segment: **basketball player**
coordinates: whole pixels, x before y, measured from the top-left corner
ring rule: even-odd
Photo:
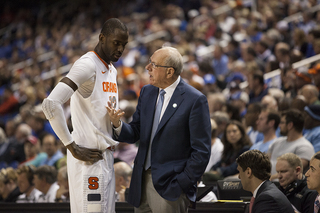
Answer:
[[[117,62],[121,56],[128,41],[128,29],[120,20],[113,18],[105,22],[99,36],[99,42],[93,51],[88,52],[75,62],[70,71],[56,86],[48,97],[43,101],[42,106],[44,112],[54,130],[68,150],[67,157],[68,174],[70,195],[71,212],[75,213],[82,212],[115,212],[115,185],[113,165],[113,147],[119,143],[112,139],[112,125],[109,120],[109,116],[106,107],[109,100],[118,110],[118,89],[116,79],[117,71],[111,62]],[[62,106],[71,96],[71,116],[73,128],[72,134],[69,133],[63,111]]]

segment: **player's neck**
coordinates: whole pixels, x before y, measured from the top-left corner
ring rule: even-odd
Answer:
[[[99,43],[94,49],[94,51],[100,58],[101,59],[106,63],[109,65],[110,65],[111,61],[108,59],[107,58],[103,52],[102,50],[101,52],[101,46],[100,48]]]

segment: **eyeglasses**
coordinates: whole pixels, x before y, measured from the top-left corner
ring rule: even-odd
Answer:
[[[153,61],[152,63],[151,59],[149,59],[149,64],[151,64],[153,68],[161,67],[168,68],[174,68],[172,69],[177,70],[172,66],[168,66],[156,65]]]

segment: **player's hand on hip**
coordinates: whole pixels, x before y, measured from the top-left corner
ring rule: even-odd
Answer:
[[[124,112],[120,109],[116,110],[115,107],[114,109],[110,101],[108,103],[108,106],[106,106],[110,119],[113,124],[114,127],[117,128],[119,127],[121,123],[120,122],[120,118],[126,113]]]
[[[66,146],[75,158],[79,160],[88,162],[93,163],[103,159],[102,152],[101,150],[95,149],[90,149],[83,147],[78,146],[75,142],[72,142],[72,143],[67,146]]]

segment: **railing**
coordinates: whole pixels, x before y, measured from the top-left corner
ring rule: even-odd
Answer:
[[[313,56],[309,58],[307,58],[292,64],[293,69],[296,69],[300,67],[305,66],[314,62],[320,60],[320,54]],[[281,72],[281,69],[277,69],[265,74],[264,75],[265,82],[266,81],[269,79],[274,79],[280,76]],[[240,88],[243,89],[247,87],[248,86],[248,82],[247,81],[240,83]]]
[[[302,20],[303,18],[303,12],[299,12],[297,13],[296,13],[283,19],[285,21],[289,23],[290,22],[296,21],[298,20]],[[312,13],[317,11],[320,10],[320,4],[319,4],[315,6],[304,11],[304,12],[308,12]]]

